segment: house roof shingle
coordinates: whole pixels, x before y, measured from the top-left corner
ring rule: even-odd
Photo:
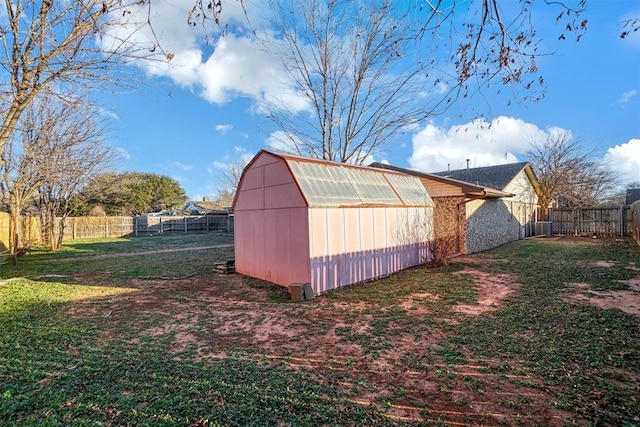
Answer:
[[[492,197],[508,197],[513,196],[513,194],[505,192],[499,189],[493,188],[489,186],[481,185],[449,177],[440,176],[435,174],[422,172],[381,163],[377,162],[369,164],[369,167],[392,170],[422,178],[444,182],[460,187],[463,192],[474,196],[481,193],[485,196]]]
[[[435,175],[467,182],[499,189],[503,189],[512,181],[514,177],[528,165],[528,162],[515,163],[491,166],[456,170],[432,173]]]
[[[638,189],[627,189],[626,194],[626,200],[625,205],[630,205],[637,201],[640,201],[640,188],[636,188]]]
[[[206,201],[187,201],[182,210],[189,210],[190,205],[196,208],[201,214],[210,213],[227,212],[228,205],[215,201],[204,200]]]

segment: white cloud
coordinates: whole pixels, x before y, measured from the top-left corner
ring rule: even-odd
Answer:
[[[640,139],[632,139],[625,143],[609,148],[606,153],[603,160],[615,171],[619,173],[623,185],[633,182],[640,182]]]
[[[111,120],[118,121],[120,120],[120,118],[115,111],[106,109],[101,107],[100,107],[98,111],[100,112],[98,113],[106,117]]]
[[[243,167],[251,161],[256,154],[251,152],[242,147],[236,146],[234,150],[235,155],[233,156],[226,155],[220,160],[216,160],[212,162],[213,168],[210,167],[206,170],[211,174],[217,174],[221,172],[219,171],[224,171],[237,168],[241,166]]]
[[[217,169],[224,169],[222,170],[228,169],[229,165],[229,163],[217,161],[214,161],[213,164],[214,168]],[[209,169],[210,174],[212,172],[214,171],[211,169]]]
[[[116,152],[118,157],[122,159],[123,160],[129,160],[131,157],[130,153],[124,149],[120,147],[115,147],[114,149]]]
[[[626,103],[636,95],[637,95],[637,90],[634,89],[623,93],[619,99],[618,98],[617,103],[624,104],[622,103]]]
[[[416,169],[427,172],[443,171],[449,169],[460,169],[466,167],[466,159],[469,159],[470,167],[477,167],[517,162],[518,156],[527,151],[531,141],[545,136],[545,132],[535,125],[516,118],[500,116],[489,123],[482,119],[474,120],[462,125],[454,125],[447,129],[428,124],[412,137],[413,147],[413,152],[409,160],[410,167]]]
[[[292,150],[292,143],[290,138],[286,132],[282,131],[278,131],[271,133],[265,141],[266,146],[270,149],[277,151],[291,153],[295,153],[295,150]]]
[[[217,130],[220,134],[224,135],[228,132],[233,128],[233,126],[229,124],[221,124],[215,126],[216,132]]]
[[[194,168],[193,167],[192,165],[184,164],[178,161],[176,161],[172,164],[183,171],[190,171]]]
[[[209,102],[222,105],[239,96],[253,99],[255,110],[262,110],[266,104],[278,107],[284,107],[296,113],[308,108],[308,102],[294,90],[286,77],[280,59],[275,53],[282,42],[268,35],[264,36],[269,49],[265,49],[263,44],[256,42],[252,32],[244,30],[250,26],[262,26],[263,19],[260,15],[270,8],[260,0],[249,2],[229,2],[225,5],[221,21],[228,25],[226,34],[222,37],[214,24],[207,25],[207,29],[218,34],[209,34],[210,38],[207,42],[205,31],[200,25],[190,27],[185,23],[188,12],[183,3],[166,0],[158,0],[153,3],[151,20],[154,33],[145,24],[150,10],[143,1],[139,6],[128,9],[133,13],[123,16],[114,16],[114,20],[127,21],[125,25],[113,26],[110,34],[113,38],[106,37],[100,41],[103,46],[128,36],[128,44],[138,47],[143,46],[149,52],[158,41],[160,47],[155,48],[156,60],[140,60],[135,63],[151,77],[167,77],[180,86],[192,89]],[[172,61],[165,60],[164,53],[172,54]]]

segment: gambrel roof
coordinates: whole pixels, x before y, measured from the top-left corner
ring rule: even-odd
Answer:
[[[433,207],[433,202],[419,179],[406,174],[390,171],[378,170],[366,167],[349,164],[309,158],[265,150],[261,150],[244,170],[241,185],[245,179],[245,175],[255,161],[266,161],[265,157],[271,156],[284,161],[308,207],[402,206],[406,207],[424,206]]]

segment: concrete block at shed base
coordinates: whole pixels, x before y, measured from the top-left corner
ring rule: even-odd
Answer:
[[[290,284],[288,287],[291,300],[295,302],[299,302],[303,300],[304,298],[304,284],[298,283],[293,283],[295,284]]]
[[[315,295],[310,283],[305,283],[303,287],[304,289],[304,299],[307,300],[313,300],[315,297]]]
[[[288,287],[291,300],[297,302],[305,300],[312,300],[316,297],[310,283],[295,283],[288,286]]]

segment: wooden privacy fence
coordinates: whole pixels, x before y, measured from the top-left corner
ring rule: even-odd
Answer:
[[[631,206],[619,206],[621,207],[603,208],[596,207],[582,208],[561,208],[549,210],[549,218],[552,223],[552,233],[558,235],[565,235],[588,236],[592,235],[609,236],[621,236],[631,234],[632,214]]]
[[[174,233],[221,232],[233,232],[233,217],[220,215],[221,216],[184,216],[150,217],[71,217],[67,218],[63,240],[90,238],[120,237],[127,236],[141,236]],[[21,221],[21,239],[23,244],[38,244],[42,242],[41,235],[40,218],[36,216],[22,216]],[[9,245],[10,215],[5,212],[0,212],[0,255],[8,252]]]
[[[640,245],[640,200],[630,206],[631,219],[629,228],[632,235],[635,241]]]
[[[131,236],[129,235],[142,236],[174,233],[219,232],[233,232],[233,216],[213,216],[205,215],[203,216],[150,216],[128,217],[69,217],[66,221],[64,240],[71,239],[114,237]]]

